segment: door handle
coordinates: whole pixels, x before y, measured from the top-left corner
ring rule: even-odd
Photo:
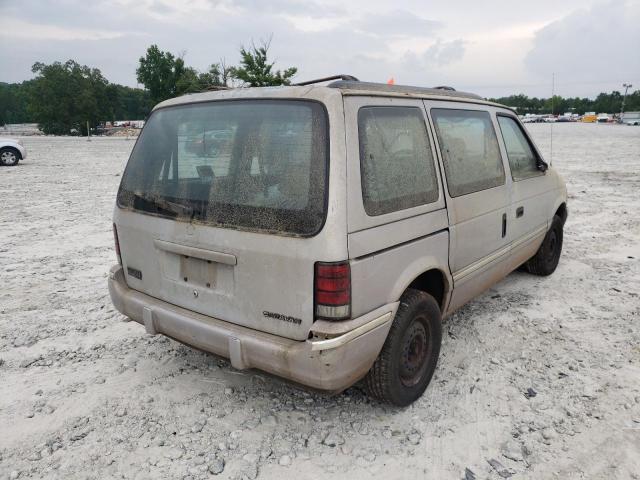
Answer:
[[[523,216],[524,212],[524,208],[525,207],[521,206],[516,209],[516,217],[518,218]]]
[[[503,213],[502,218],[502,237],[503,239],[506,235],[507,221],[507,217],[506,213]]]

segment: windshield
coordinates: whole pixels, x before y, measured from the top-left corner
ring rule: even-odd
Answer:
[[[327,166],[327,119],[323,107],[316,102],[285,100],[248,100],[244,101],[221,101],[164,108],[155,111],[147,123],[130,157],[118,194],[118,206],[185,221],[194,220],[219,226],[305,235],[313,235],[319,231],[324,221]]]

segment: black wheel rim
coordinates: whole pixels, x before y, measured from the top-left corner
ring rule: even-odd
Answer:
[[[400,363],[400,379],[403,385],[410,387],[415,386],[422,379],[427,368],[427,361],[430,356],[430,346],[428,324],[424,318],[419,317],[414,319],[410,326],[406,329],[402,342],[402,349]]]
[[[10,151],[5,151],[0,154],[0,162],[5,165],[13,165],[15,162],[17,157],[16,157],[15,153],[14,153]]]

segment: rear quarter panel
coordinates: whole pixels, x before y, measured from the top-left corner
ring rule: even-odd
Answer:
[[[446,280],[444,305],[446,305],[450,294],[449,287],[452,283],[448,265],[449,233],[446,229],[426,236],[357,258],[351,262],[352,284],[352,308],[354,317],[364,314],[382,305],[398,301],[409,285],[421,274],[432,269],[440,270],[445,276]]]

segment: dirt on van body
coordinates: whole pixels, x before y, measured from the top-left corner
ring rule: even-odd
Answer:
[[[404,410],[372,402],[357,386],[336,397],[306,391],[256,371],[234,371],[227,362],[159,336],[149,337],[138,323],[128,322],[112,307],[107,290],[107,270],[115,261],[110,219],[120,175],[134,141],[119,138],[24,138],[30,157],[16,168],[0,168],[0,478],[104,479],[109,478],[296,478],[403,479],[412,477],[445,479],[500,478],[640,478],[640,128],[606,125],[560,124],[528,126],[544,151],[549,152],[549,130],[554,129],[554,164],[569,183],[569,218],[565,228],[564,252],[557,272],[547,279],[516,272],[445,321],[441,359],[434,379],[423,398]]]

